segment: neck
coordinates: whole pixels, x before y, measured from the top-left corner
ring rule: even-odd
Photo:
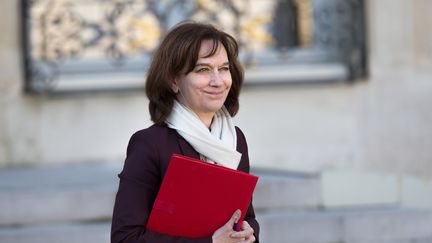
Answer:
[[[214,112],[213,114],[207,113],[209,114],[196,114],[198,117],[204,124],[207,128],[211,128],[209,127],[211,126],[214,115]]]
[[[209,129],[212,123],[213,118],[215,114],[215,112],[201,113],[199,113],[199,114],[193,111],[186,103],[187,102],[181,102],[179,99],[178,101],[179,103],[193,114],[195,114],[204,125]]]

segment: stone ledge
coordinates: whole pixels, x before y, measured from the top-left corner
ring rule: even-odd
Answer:
[[[432,211],[407,210],[395,209],[383,209],[379,210],[348,210],[344,211],[289,213],[258,214],[257,217],[261,226],[261,237],[265,242],[280,243],[296,243],[300,242],[315,243],[332,243],[336,242],[351,243],[400,243],[423,242],[432,242]]]
[[[47,243],[45,242],[62,243],[87,242],[98,243],[105,243],[110,242],[110,223],[98,223],[96,224],[75,224],[53,225],[44,225],[19,228],[0,228],[0,242],[15,243],[25,243],[29,242],[36,243]]]
[[[120,170],[120,166],[94,165],[75,165],[58,167],[4,170],[0,171],[0,226],[8,226],[59,222],[61,223],[107,219],[111,217],[115,195],[118,184],[117,174]],[[260,178],[254,197],[254,204],[258,211],[297,209],[317,208],[320,200],[318,181],[316,176],[287,174],[259,170],[255,172]]]
[[[112,213],[115,194],[117,187],[118,180],[116,175],[120,169],[118,165],[113,166],[105,164],[99,165],[75,165],[56,167],[33,168],[17,169],[6,169],[0,170],[0,225],[12,225],[37,224],[55,222],[64,222],[96,220],[110,218]]]
[[[54,191],[49,192],[19,193],[20,192],[0,195],[0,225],[11,225],[34,224],[54,222],[87,221],[105,219],[111,217],[115,193],[114,190],[91,189],[75,190],[63,190],[59,189],[58,193]]]
[[[427,211],[392,209],[377,209],[375,210],[352,210],[324,212],[278,213],[259,213],[257,217],[261,226],[261,242],[278,243],[297,243],[301,242],[314,243],[413,243],[432,243],[432,211]],[[104,243],[109,242],[110,221],[97,223],[63,224],[36,225],[21,227],[6,227],[0,228],[0,242],[16,243],[33,242],[31,243],[60,242],[64,243],[83,242]]]
[[[310,174],[286,173],[268,170],[255,170],[251,172],[256,174],[260,177],[254,193],[254,206],[256,211],[265,210],[295,210],[318,209],[321,204],[320,176],[316,174]]]

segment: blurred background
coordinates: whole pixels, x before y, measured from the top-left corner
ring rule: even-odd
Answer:
[[[432,87],[432,0],[106,0],[2,0],[0,7],[0,242],[109,242],[110,221],[114,199],[129,137],[133,132],[151,125],[144,92],[145,74],[153,51],[167,30],[180,21],[187,19],[212,23],[233,35],[239,42],[241,50],[240,58],[245,68],[246,78],[236,122],[247,136],[252,172],[261,177],[254,195],[254,202],[261,227],[261,242],[277,243],[432,243]]]

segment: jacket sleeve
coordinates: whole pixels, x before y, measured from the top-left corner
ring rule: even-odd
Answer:
[[[236,126],[237,134],[237,149],[241,154],[242,152],[242,157],[239,165],[238,170],[243,171],[249,173],[250,171],[250,166],[248,153],[248,149],[246,139],[242,131],[237,127]],[[247,221],[254,230],[254,234],[256,239],[255,243],[259,243],[259,237],[260,227],[258,222],[256,219],[253,205],[251,200],[247,211],[244,220]]]
[[[130,139],[127,151],[127,155],[123,170],[119,175],[120,181],[118,191],[116,196],[112,220],[111,239],[111,243],[152,243],[156,242],[161,243],[208,243],[212,242],[211,237],[194,239],[165,235],[147,230],[145,226],[161,183],[161,177],[160,164],[158,150],[152,138],[144,133],[135,133]]]

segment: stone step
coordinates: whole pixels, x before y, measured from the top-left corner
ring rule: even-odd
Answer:
[[[432,211],[426,211],[391,209],[381,209],[369,210],[354,210],[323,212],[319,211],[311,212],[259,213],[257,217],[261,225],[261,242],[272,243],[370,243],[432,243]],[[97,223],[65,224],[33,225],[29,225],[22,227],[0,227],[0,242],[17,243],[31,242],[36,243],[48,242],[57,243],[89,242],[96,243],[109,243],[110,223],[108,221]]]
[[[17,169],[0,169],[0,226],[32,224],[40,224],[56,222],[70,222],[100,220],[111,218],[115,195],[118,185],[118,179],[117,175],[121,169],[121,163],[116,164],[99,164],[73,165],[57,167]],[[255,191],[254,202],[257,211],[297,209],[302,208],[309,209],[318,207],[320,196],[318,178],[314,175],[276,172],[261,169],[252,172],[261,177]]]
[[[297,213],[289,212],[266,213],[256,215],[261,225],[261,238],[263,242],[280,243],[348,243],[432,243],[432,211],[411,210],[394,208],[396,209],[355,210],[316,212],[301,212]]]
[[[105,223],[83,224],[37,225],[22,227],[10,227],[0,228],[0,242],[9,243],[26,243],[30,242],[35,243],[44,243],[48,242],[53,243],[73,243],[77,242],[106,243],[110,242],[110,224],[106,222]]]
[[[117,182],[116,175],[120,168],[110,165],[104,164],[102,165],[80,165],[44,168],[10,169],[6,169],[0,170],[0,226],[31,224],[40,224],[56,222],[84,221],[106,219],[111,217]]]
[[[252,169],[250,172],[259,176],[258,184],[254,192],[254,206],[256,211],[277,210],[302,210],[317,209],[322,205],[321,196],[320,178],[319,174],[311,173],[301,173],[263,169]]]

